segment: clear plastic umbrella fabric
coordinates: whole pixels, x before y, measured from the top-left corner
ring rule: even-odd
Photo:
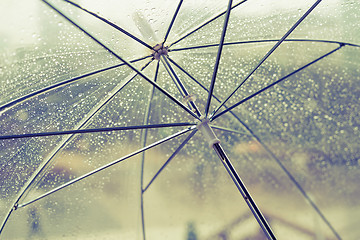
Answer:
[[[358,239],[360,215],[360,146],[359,113],[360,79],[360,2],[353,0],[317,0],[169,1],[135,0],[130,1],[52,0],[22,0],[18,1],[1,1],[0,56],[0,180],[0,239],[172,239],[176,240],[221,239]]]

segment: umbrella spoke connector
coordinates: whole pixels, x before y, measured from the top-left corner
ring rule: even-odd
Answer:
[[[154,46],[152,52],[153,59],[155,59],[159,61],[161,61],[167,72],[177,88],[179,92],[183,98],[184,103],[188,106],[189,111],[190,111],[196,114],[196,118],[199,119],[202,114],[201,113],[199,109],[196,105],[195,102],[196,98],[194,95],[190,94],[185,85],[180,79],[171,65],[169,61],[170,59],[168,56],[169,48],[168,46],[164,46],[164,43],[161,43]]]
[[[168,48],[169,47],[165,46],[161,43],[162,44],[158,44],[153,47],[152,54],[153,58],[157,60],[160,60],[161,56],[165,55],[166,57],[168,54]]]

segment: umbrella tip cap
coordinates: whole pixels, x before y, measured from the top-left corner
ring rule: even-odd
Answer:
[[[201,117],[199,122],[197,123],[197,127],[199,131],[203,133],[204,138],[208,143],[210,148],[212,148],[214,144],[220,143],[220,141],[216,136],[213,130],[209,125],[210,121],[208,118]]]

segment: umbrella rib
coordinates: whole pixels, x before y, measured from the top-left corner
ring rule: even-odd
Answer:
[[[170,77],[171,78],[178,89],[178,90],[183,97],[184,99],[188,99],[188,104],[189,108],[193,109],[193,110],[197,115],[199,118],[201,115],[201,113],[194,101],[192,99],[190,94],[186,88],[184,84],[179,78],[174,70],[171,66],[167,59],[169,57],[161,56],[160,58],[164,66]]]
[[[214,111],[211,115],[215,115],[218,110],[227,102],[242,85],[250,78],[253,74],[267,59],[283,42],[300,24],[318,5],[322,0],[317,0],[300,18],[285,34],[265,55],[250,72],[242,81],[234,91],[229,95],[226,98]]]
[[[136,41],[148,48],[152,50],[153,48],[153,47],[143,41],[127,31],[117,25],[102,17],[97,14],[86,9],[80,6],[80,5],[69,0],[63,0],[66,2],[83,11],[93,16],[109,25],[114,28],[118,30],[131,38]]]
[[[16,198],[14,202],[8,212],[3,223],[3,224],[0,228],[0,235],[8,219],[13,211],[17,206],[20,200],[28,190],[34,183],[36,179],[50,163],[58,153],[61,149],[65,147],[73,137],[75,135],[71,135],[63,139],[57,146],[43,162],[42,164],[30,178],[28,182],[24,186]],[[113,99],[115,95],[119,92],[131,81],[138,75],[136,74],[129,79],[117,85],[117,87],[103,100],[98,103],[90,112],[86,117],[82,119],[79,123],[76,128],[79,129],[87,125],[89,121],[94,115],[98,113],[100,109],[104,107],[107,103]],[[142,68],[144,69],[153,61],[152,59]]]
[[[142,73],[129,62],[121,57],[104,44],[102,43],[88,32],[73,21],[60,11],[57,9],[46,0],[41,0],[45,3],[51,8],[66,19],[80,30],[83,32],[101,46],[114,56],[123,62],[131,69],[134,71],[148,82],[154,86],[159,90],[165,95],[178,105],[195,118],[198,119],[198,116],[189,109],[183,104],[164,89],[158,85],[158,84],[151,80],[146,76]]]
[[[198,27],[186,34],[182,37],[176,41],[172,43],[169,47],[169,48],[174,45],[191,35],[207,25],[214,21],[225,14],[226,14],[227,11],[225,9],[225,11],[221,13],[209,20],[204,23]],[[249,0],[244,0],[234,5],[231,9],[233,9],[244,3]]]
[[[50,3],[46,0],[41,0],[46,4],[52,9],[57,12],[57,13],[63,17],[73,25],[76,27],[85,34],[110,53],[117,58],[123,62],[127,65],[123,59],[108,47],[104,44],[101,42],[86,30],[72,20]]]
[[[265,150],[276,162],[279,166],[293,183],[303,196],[317,213],[320,217],[333,233],[336,237],[339,240],[341,240],[341,238],[337,231],[336,231],[332,225],[319,208],[306,192],[291,173],[290,172],[274,153],[268,148],[266,144],[264,144],[258,136],[242,121],[238,117],[238,120],[250,133],[261,145]]]
[[[42,94],[58,88],[61,87],[68,85],[84,78],[87,77],[103,72],[116,68],[120,67],[125,65],[125,63],[121,63],[121,64],[116,65],[105,68],[91,72],[69,79],[63,81],[43,88],[39,90],[35,91],[24,96],[16,99],[8,103],[1,106],[0,107],[0,112],[5,110],[6,109],[14,106],[32,98],[38,96]],[[131,61],[132,63],[140,61],[148,58],[152,56],[151,55]]]
[[[209,92],[209,90],[202,84],[197,80],[182,67],[170,58],[169,59],[170,61],[183,72],[192,80],[202,88],[206,91]],[[221,103],[221,100],[215,95],[213,95],[214,98],[220,103]],[[235,114],[231,111],[230,112],[231,114]],[[225,105],[223,106],[226,108],[228,108]]]
[[[310,199],[304,189],[302,189],[301,185],[299,185],[295,179],[291,174],[275,155],[272,153],[270,149],[266,148],[274,159],[287,174],[287,175],[294,184],[299,190],[302,194],[304,194],[309,198],[307,199],[316,212],[320,213],[321,218],[326,222],[329,227],[333,231],[336,236],[339,236],[335,230],[330,223],[321,212],[314,202]],[[185,70],[175,62],[171,59],[169,58],[170,61],[181,70],[188,76],[196,83],[200,86],[206,91],[208,91],[205,86],[204,86]],[[259,138],[255,137],[253,132],[249,129],[233,111],[229,110],[230,114],[246,128],[250,133],[253,137],[254,137],[263,145]],[[314,61],[317,61],[326,57],[338,50],[345,45],[340,45],[340,47],[339,47],[327,54],[316,60]],[[222,102],[218,99],[216,95],[214,95],[214,97],[219,103]],[[226,105],[223,106],[226,108]],[[340,238],[338,237],[338,239],[342,239]],[[214,120],[213,118],[212,121]]]
[[[208,89],[197,80],[183,68],[171,59],[169,58],[172,63],[176,66],[182,71],[192,80],[202,88],[206,91],[208,92]],[[221,100],[215,95],[213,95],[214,98],[220,103],[221,103]],[[232,115],[236,118],[238,117],[231,110],[229,111],[231,115]],[[227,110],[227,106],[225,105],[224,106]],[[212,125],[211,126],[215,128],[217,128]],[[243,134],[247,134],[245,133],[240,133]]]
[[[224,127],[211,124],[211,126],[210,124],[211,128],[220,130],[221,131],[233,133],[238,134],[245,135],[249,135],[247,136],[252,135],[244,132],[229,128]]]
[[[65,131],[50,132],[40,133],[20,134],[16,135],[12,135],[0,136],[0,140],[11,139],[25,138],[47,136],[56,135],[73,134],[77,133],[96,132],[107,131],[111,131],[111,129],[103,129],[98,130],[94,129],[83,130],[75,129],[77,130],[72,130],[64,132]],[[93,115],[95,115],[100,108],[102,108],[102,106],[101,106],[90,116],[89,120]],[[10,159],[12,159],[22,148],[18,150]],[[127,81],[120,89],[119,91],[126,85],[129,83]],[[149,64],[152,62],[150,60],[144,67],[144,68]],[[113,129],[113,131],[120,130],[118,129]],[[135,77],[133,77],[128,81],[130,81]],[[106,102],[102,105],[104,105],[108,102]],[[84,123],[85,124],[81,126],[83,126],[86,124]],[[80,125],[79,129],[81,127]],[[115,92],[114,95],[116,94]]]
[[[165,57],[161,56],[160,59],[163,64],[163,65],[168,73],[168,74],[172,80],[173,80],[174,84],[182,96],[182,97],[186,97],[184,96],[188,95],[187,89],[183,86],[185,85],[179,83],[180,81],[174,71],[170,67],[168,63],[167,62]]]
[[[183,0],[180,0],[176,10],[170,23],[166,33],[163,41],[163,46],[167,40],[167,39],[169,35],[173,25],[175,21],[181,6],[183,2]]]
[[[185,129],[176,133],[151,144],[123,157],[116,160],[96,169],[76,178],[64,184],[53,189],[34,199],[22,204],[19,204],[14,210],[19,209],[17,208],[22,208],[39,200],[58,191],[74,184],[93,175],[110,167],[134,156],[147,150],[155,147],[161,144],[177,137],[186,133],[195,128],[196,127],[192,127]]]
[[[202,88],[206,91],[209,92],[209,90],[202,84],[197,80],[189,73],[182,67],[170,58],[169,59],[170,61],[183,72],[192,80]],[[214,98],[220,103],[221,103],[221,100],[215,95],[213,95]],[[233,115],[235,114],[231,111],[229,112]],[[226,108],[227,108],[225,104],[224,106]]]
[[[216,59],[212,77],[209,91],[207,101],[205,108],[205,117],[209,116],[208,115],[209,110],[213,93],[213,90],[215,85],[215,81],[217,77],[218,68],[220,63],[221,56],[227,28],[228,23],[230,16],[231,8],[232,4],[232,0],[229,0],[228,5],[228,6],[225,17],[222,31]]]
[[[26,134],[12,135],[8,135],[0,136],[0,140],[10,139],[29,138],[39,137],[52,136],[64,135],[75,134],[92,133],[105,132],[122,131],[129,130],[146,129],[150,129],[165,128],[169,127],[188,126],[192,126],[195,124],[191,123],[170,123],[166,124],[141,125],[130,126],[116,127],[101,128],[85,129],[70,130],[64,131],[47,132],[33,133]]]
[[[152,81],[143,74],[136,69],[131,65],[129,64],[133,70],[141,74],[138,74],[141,76],[147,81],[159,90],[165,95],[169,98],[175,103],[182,108],[187,112],[194,117],[194,118],[199,119],[199,117],[187,107],[174,97],[159,85],[156,82]]]
[[[345,42],[329,40],[309,39],[285,39],[284,42],[311,42],[326,43],[344,45],[355,47],[360,47],[360,45]],[[278,39],[263,39],[259,40],[239,41],[224,43],[224,46],[237,45],[246,44],[259,43],[276,42],[281,41]],[[216,47],[220,44],[206,44],[208,45],[203,45],[187,47],[181,48],[169,49],[169,52],[183,51],[197,49],[208,48],[212,47]]]
[[[142,155],[141,165],[140,176],[140,201],[141,217],[142,227],[143,239],[146,240],[145,221],[144,199],[143,194],[144,177],[145,159],[145,152],[143,152]],[[144,117],[143,124],[146,125],[148,124],[150,115],[150,112],[152,105],[151,103],[155,92],[155,87],[152,87],[152,88],[149,94],[149,99],[148,103]],[[148,129],[144,129],[142,132],[141,140],[142,144],[142,148],[146,146],[148,131]],[[154,79],[154,82],[158,81],[157,80],[158,75],[159,71],[160,63],[158,60],[156,67]]]
[[[225,168],[230,176],[249,207],[253,215],[259,224],[264,233],[268,239],[276,239],[276,238],[270,226],[253,199],[247,189],[243,182],[238,174],[227,156],[219,143],[214,143],[213,148],[221,160]],[[207,91],[209,91],[204,87],[194,78],[183,69],[181,67],[181,70],[202,87]],[[215,95],[213,97],[220,102]],[[235,117],[237,116],[231,112]]]
[[[146,186],[143,190],[143,193],[151,186],[154,181],[165,168],[171,161],[181,150],[195,134],[197,131],[197,129],[194,129],[189,135],[180,145],[174,152],[161,167],[155,174],[153,177]]]
[[[210,91],[203,85],[198,81],[191,75],[182,67],[173,60],[172,59],[168,57],[169,60],[178,68],[183,72],[196,83],[202,87],[202,88],[208,92]]]
[[[291,76],[310,66],[324,58],[325,58],[337,51],[341,49],[344,45],[340,45],[340,46],[333,50],[323,55],[309,63],[301,67],[287,75],[281,78],[265,87],[251,95],[243,99],[237,103],[219,113],[215,115],[210,117],[211,121],[212,121],[229,111],[240,105],[245,102],[260,94],[270,88],[276,85],[285,80]]]
[[[88,121],[104,106],[119,92],[131,81],[138,75],[134,75],[134,76],[122,83],[117,86],[116,90],[112,91],[111,95],[102,102],[99,103],[101,104],[96,105],[91,112],[88,117],[83,119],[83,123],[78,125],[76,130],[78,130],[87,124]],[[142,69],[142,70],[146,68],[152,61],[151,59]],[[66,140],[65,140],[64,144],[66,144],[67,141],[71,139],[72,136],[71,136]],[[18,150],[10,159],[17,154],[20,150]],[[55,151],[54,155],[56,155],[56,152],[58,151]],[[17,137],[20,138],[22,137]],[[51,159],[53,156],[50,158]],[[61,146],[60,148],[62,148]]]

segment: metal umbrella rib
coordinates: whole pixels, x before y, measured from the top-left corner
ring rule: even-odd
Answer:
[[[0,136],[0,140],[10,139],[29,138],[41,137],[52,136],[75,134],[94,133],[104,132],[123,131],[129,130],[146,129],[169,128],[167,127],[189,126],[195,125],[192,123],[168,123],[166,124],[148,124],[132,126],[114,127],[103,128],[83,129],[62,131],[50,132],[32,133],[26,134],[12,135]]]
[[[360,45],[345,42],[328,40],[312,39],[297,39],[293,38],[295,39],[286,39],[282,42],[304,42],[317,43],[315,42],[322,43],[327,43],[332,44],[345,45],[355,47],[360,47]],[[273,42],[277,42],[281,40],[277,39],[262,39],[260,40],[253,40],[243,41],[225,42],[224,45],[225,46],[239,45],[246,44],[264,43]],[[198,49],[209,48],[214,47],[218,47],[219,44],[209,44],[205,45],[194,46],[178,48],[173,48],[169,49],[169,52],[185,51],[189,50]]]
[[[193,100],[191,99],[191,95],[184,84],[179,78],[172,67],[171,66],[171,65],[168,61],[168,56],[161,56],[160,60],[161,60],[163,64],[171,79],[172,79],[178,90],[184,99],[189,99],[188,104],[189,108],[193,110],[199,118],[202,115],[199,109]]]
[[[145,152],[143,152],[141,158],[140,180],[140,203],[141,215],[141,219],[143,238],[145,239],[146,236],[145,225],[144,200],[143,192],[144,186],[144,178],[145,158]],[[143,124],[145,125],[149,124],[150,113],[152,106],[152,102],[154,95],[155,91],[155,87],[151,87],[148,99],[148,102],[144,116]],[[149,129],[145,129],[142,131],[141,138],[141,143],[143,147],[145,147],[147,142],[148,130]],[[157,80],[160,64],[160,62],[157,62],[154,79],[154,82],[158,81]]]
[[[242,195],[260,226],[263,230],[268,239],[276,239],[276,238],[270,226],[262,214],[260,210],[246,188],[245,185],[236,171],[223,149],[219,143],[216,143],[212,146],[215,151],[221,160],[226,170],[227,170],[233,181]],[[230,14],[232,4],[232,0],[229,0],[223,28],[221,36],[215,64],[207,102],[205,109],[205,119],[207,118],[214,87],[221,56],[223,45],[225,40],[225,36]],[[179,84],[178,89],[183,94],[187,97],[188,93],[179,80],[169,64],[164,60],[164,65],[168,65],[170,69],[168,72],[170,75],[174,74],[176,79],[175,84]],[[205,123],[203,121],[201,125]],[[197,107],[194,108],[197,110]]]
[[[212,124],[211,123],[211,127],[214,129],[220,130],[220,131],[233,133],[238,134],[244,135],[251,136],[251,134],[244,132],[234,129],[228,128],[225,127]]]
[[[41,89],[28,94],[24,96],[11,101],[11,102],[5,104],[1,106],[0,107],[0,112],[12,107],[16,106],[16,105],[47,92],[50,91],[54,90],[58,88],[63,87],[76,82],[84,78],[91,76],[110,70],[126,65],[123,63],[105,68],[99,69],[101,70],[94,71],[84,74],[80,76],[65,80],[55,84],[45,87]],[[148,58],[152,56],[147,56],[135,60],[129,61],[132,63],[138,62]]]
[[[231,162],[224,151],[219,142],[217,142],[211,146],[217,154],[222,162],[225,168],[228,172],[239,191],[242,195],[260,226],[263,230],[268,239],[276,239],[276,238],[270,226],[267,222],[263,215],[248,191],[245,186],[239,175],[236,171]],[[230,15],[232,3],[232,0],[229,0],[223,28],[221,36],[215,64],[207,102],[205,109],[205,116],[201,120],[201,125],[197,127],[202,130],[208,128],[210,132],[206,133],[202,132],[206,135],[208,134],[213,135],[212,137],[216,138],[211,129],[207,124],[206,121],[215,83],[216,78],[221,56],[223,46],[225,39],[226,31]],[[178,90],[184,94],[188,95],[188,93],[179,80],[176,76],[175,84],[179,84]],[[167,72],[171,75],[174,74],[176,75],[167,62],[164,61],[164,65],[168,65],[171,70]],[[196,111],[198,109],[195,107]]]
[[[186,133],[195,128],[193,127],[189,127],[191,128],[185,129],[165,138],[158,141],[140,149],[134,152],[114,161],[107,164],[92,171],[79,177],[72,180],[40,196],[32,200],[25,203],[19,205],[19,204],[15,205],[15,209],[13,210],[24,207],[37,201],[60,190],[72,185],[97,173],[106,169],[127,159],[159,145]],[[2,230],[3,226],[1,229]]]
[[[190,110],[184,105],[170,94],[157,84],[151,80],[141,72],[129,62],[124,59],[117,54],[108,47],[101,42],[83,28],[77,24],[69,18],[59,10],[51,4],[45,0],[41,0],[44,2],[51,8],[61,15],[62,16],[68,21],[88,36],[105,49],[114,56],[126,64],[127,66],[138,74],[148,82],[154,86],[174,102],[195,118],[197,118],[197,116]]]
[[[113,99],[116,94],[120,92],[123,88],[137,76],[133,74],[123,81],[120,82],[113,90],[109,92],[108,97],[106,97],[97,104],[88,114],[88,115],[83,118],[75,128],[76,129],[72,131],[77,131],[86,126],[91,119],[109,102]],[[72,135],[61,141],[58,145],[50,155],[45,161],[45,165],[56,155],[58,151],[67,145],[67,144],[73,137],[73,135]],[[17,136],[14,135],[15,138],[28,138],[28,136],[17,135]],[[146,63],[142,69],[144,69],[153,61],[151,60],[147,63]],[[4,139],[11,139],[12,137],[8,135],[9,136],[4,136]],[[21,149],[19,149],[14,155],[14,156],[18,154],[17,153],[21,151]],[[45,133],[40,133],[40,135],[43,134],[47,135]],[[57,133],[52,133],[53,136]],[[9,162],[12,158],[12,156],[9,160]],[[59,135],[64,135],[62,134],[56,134]]]
[[[281,78],[265,87],[253,94],[245,98],[232,106],[229,107],[221,112],[213,116],[209,119],[214,120],[222,115],[238,106],[247,101],[251,99],[259,94],[285,80],[291,76],[312,65],[315,63],[341,49],[344,45],[340,45],[340,46],[333,50],[325,54],[303,66],[294,71],[287,75]]]
[[[320,217],[322,220],[329,228],[337,239],[340,240],[342,239],[340,235],[315,203],[306,192],[304,189],[295,178],[289,171],[285,166],[279,159],[270,149],[267,145],[263,143],[263,142],[244,122],[239,119],[241,123],[251,134],[261,145],[265,150],[276,162],[288,177],[295,185],[296,187]]]
[[[268,239],[276,239],[276,238],[270,226],[262,214],[260,210],[246,188],[243,182],[233,166],[230,160],[219,143],[216,143],[211,146],[217,154],[221,160],[224,166],[227,171],[248,205],[258,223],[263,230]],[[205,114],[204,119],[206,119],[210,105],[216,78],[221,56],[223,46],[225,39],[226,31],[230,15],[231,8],[232,4],[232,0],[229,0],[223,28],[221,36],[215,64],[210,87],[207,103],[205,109]],[[164,65],[168,65],[170,69],[168,72],[170,75],[174,74],[176,79],[174,79],[174,83],[178,85],[178,90],[187,97],[188,93],[181,83],[169,64],[164,60]],[[203,122],[202,121],[201,125],[205,124],[205,126],[208,124]],[[196,111],[197,109],[196,105],[195,107]]]
[[[214,68],[208,95],[207,101],[205,109],[205,117],[209,116],[208,115],[209,110],[211,102],[211,100],[215,84],[215,80],[216,80],[221,57],[223,46],[225,39],[226,32],[230,16],[232,3],[232,0],[229,0],[228,5],[227,11],[226,13],[222,31],[220,41],[218,48],[217,55]]]
[[[318,5],[322,0],[317,0],[300,18],[284,35],[265,55],[250,72],[242,81],[234,91],[226,97],[223,101],[212,113],[212,115],[216,114],[216,113],[233,95],[253,74],[266,60],[283,42],[300,24]]]
[[[223,12],[214,17],[202,24],[198,27],[186,34],[174,42],[169,45],[169,48],[178,43],[184,39],[188,37],[194,33],[198,31],[209,24],[217,19],[222,16],[226,14],[227,11],[223,11]],[[244,0],[240,2],[231,7],[231,10],[239,6],[249,0]]]
[[[143,190],[142,191],[143,193],[146,192],[151,185],[154,181],[160,174],[170,162],[181,150],[187,143],[193,137],[197,131],[195,128],[189,135],[179,146],[167,160],[161,167],[154,175]]]
[[[7,221],[14,209],[14,207],[18,205],[18,203],[24,195],[35,182],[35,181],[40,174],[44,174],[44,171],[54,159],[54,158],[60,151],[62,149],[67,145],[74,136],[74,134],[72,134],[64,138],[60,142],[43,162],[42,164],[35,172],[30,178],[18,195],[15,200],[8,212],[8,213],[0,229],[0,233],[1,233]],[[133,74],[133,75],[118,84],[117,87],[112,90],[108,96],[98,103],[89,113],[89,114],[80,121],[76,127],[78,130],[86,126],[93,117],[109,102],[114,98],[116,94],[122,90],[125,86],[137,76],[137,74]],[[142,69],[146,68],[150,64],[152,60],[150,60]]]
[[[66,2],[74,6],[79,9],[88,13],[102,21],[114,28],[120,31],[134,40],[138,42],[143,45],[149,49],[153,49],[154,48],[140,39],[136,37],[132,34],[120,27],[106,19],[102,17],[97,14],[92,12],[69,0],[63,0]]]
[[[138,75],[135,74],[129,78],[124,81],[120,82],[110,93],[109,91],[109,97],[105,98],[101,101],[89,112],[88,116],[85,116],[79,124],[75,127],[76,129],[71,131],[88,131],[79,129],[85,127],[90,120],[119,92],[131,81]],[[32,134],[35,138],[37,134],[37,137],[49,135],[67,135],[71,133],[64,133],[64,134],[60,131],[57,132],[43,133],[38,133],[33,135],[33,133],[28,134],[24,134],[12,135],[2,136],[0,139],[23,138],[29,138]],[[57,147],[49,157],[45,161],[44,165],[41,169],[47,165],[60,150],[67,145],[69,141],[73,138],[73,134],[60,142]],[[51,87],[50,85],[49,89],[43,89],[33,93],[35,94],[41,94],[46,91],[50,91],[56,89]],[[19,149],[8,161],[9,162],[15,156],[20,152],[25,145]],[[29,98],[34,97],[30,94],[23,99],[18,99],[21,101],[25,101]],[[70,81],[75,81],[79,79],[79,78],[72,79],[61,82],[66,84]],[[142,69],[144,69],[153,61],[151,60],[147,63],[146,63]],[[12,103],[8,103],[7,107],[13,107]],[[14,102],[15,105],[20,102]],[[79,77],[83,77],[83,75]],[[94,130],[89,130],[92,131]]]
[[[183,2],[183,0],[180,0],[177,7],[172,19],[170,23],[166,33],[164,37],[163,44],[162,42],[163,46],[167,40],[167,39],[169,35],[173,25],[180,10],[181,6]]]
[[[168,73],[168,74],[173,81],[175,86],[176,86],[180,94],[184,97],[190,94],[188,92],[187,90],[183,84],[177,76],[171,67],[168,63],[166,59],[167,58],[163,56],[162,55],[160,59],[163,64],[163,65]]]

